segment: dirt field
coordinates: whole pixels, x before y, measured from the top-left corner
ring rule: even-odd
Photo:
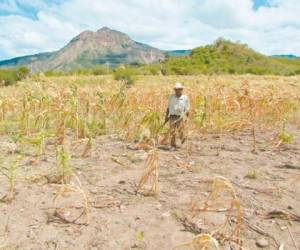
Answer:
[[[277,244],[285,243],[285,249],[296,249],[291,237],[300,245],[300,225],[298,221],[275,218],[267,218],[267,214],[275,210],[280,210],[299,215],[300,199],[300,169],[299,161],[300,137],[296,136],[294,143],[283,148],[280,152],[274,151],[268,140],[272,135],[265,131],[258,136],[258,154],[251,153],[251,137],[249,132],[222,137],[210,136],[194,138],[186,143],[190,148],[188,155],[185,147],[176,152],[159,150],[159,191],[157,196],[147,197],[135,193],[135,187],[144,169],[147,152],[143,150],[129,150],[127,145],[113,136],[104,136],[95,139],[91,156],[86,158],[78,157],[83,149],[83,145],[72,146],[72,156],[71,163],[80,180],[88,196],[88,209],[89,221],[88,225],[67,224],[58,218],[53,218],[54,205],[53,200],[58,184],[48,184],[43,175],[48,175],[55,164],[54,146],[47,140],[45,156],[37,161],[31,155],[29,149],[19,168],[15,199],[9,204],[1,203],[0,233],[2,249],[170,249],[182,243],[190,241],[199,232],[210,232],[220,226],[226,218],[223,212],[201,212],[192,219],[191,212],[191,201],[197,202],[201,208],[209,192],[208,179],[214,176],[223,176],[231,180],[243,205],[245,221],[242,225],[242,237],[244,249],[257,249],[257,241],[264,237],[268,242],[266,249],[278,249]],[[71,217],[80,210],[80,205],[76,204],[81,198],[71,193],[61,200],[72,207],[65,215]],[[7,150],[7,137],[1,139],[1,150]],[[5,193],[6,181],[1,175],[1,194]],[[189,163],[188,167],[180,166],[179,161]],[[222,249],[230,249],[230,244],[226,242]],[[249,172],[255,168],[255,176],[249,176]]]
[[[300,245],[300,159],[299,110],[300,90],[299,77],[247,76],[156,76],[140,77],[134,87],[124,88],[110,76],[76,76],[47,78],[42,76],[36,79],[30,79],[16,87],[2,88],[0,94],[0,249],[101,249],[105,250],[144,249],[153,250],[194,249],[183,243],[189,243],[199,234],[212,234],[220,244],[220,249],[243,249],[247,250],[264,249],[296,250]],[[141,141],[145,131],[151,132],[152,139],[161,135],[160,129],[168,95],[177,80],[184,82],[192,106],[188,140],[178,151],[170,151],[160,145],[157,150],[158,176],[157,195],[147,196],[137,186],[147,166],[147,160],[155,151],[137,148],[137,141]],[[252,152],[254,135],[256,135],[256,153]],[[9,193],[9,182],[13,188]],[[62,148],[66,149],[69,153],[62,152]],[[56,179],[63,176],[68,179]]]

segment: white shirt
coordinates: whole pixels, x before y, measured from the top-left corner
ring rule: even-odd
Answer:
[[[176,115],[180,116],[189,111],[190,108],[189,99],[186,95],[182,95],[179,97],[178,97],[174,94],[170,96],[168,102],[169,115]]]

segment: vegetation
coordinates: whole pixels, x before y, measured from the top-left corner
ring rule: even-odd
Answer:
[[[72,174],[72,169],[69,163],[70,157],[69,153],[68,153],[64,147],[65,146],[62,146],[56,149],[57,170],[57,173],[58,179],[62,180],[63,183],[68,183],[70,178]]]
[[[13,159],[10,159],[10,161],[4,163],[2,159],[1,158],[0,167],[0,174],[1,174],[6,177],[8,184],[8,193],[4,197],[0,197],[0,202],[3,201],[7,202],[11,202],[14,196],[14,189],[16,181],[17,175],[17,170],[19,161],[21,160],[22,156],[18,155],[17,156],[13,155]]]
[[[225,211],[227,212],[226,218],[223,224],[212,233],[212,236],[208,235],[200,235],[196,236],[192,242],[188,243],[188,245],[193,245],[194,249],[199,249],[208,247],[212,242],[214,247],[211,249],[219,249],[218,242],[215,238],[220,239],[226,239],[241,246],[242,244],[240,237],[241,229],[243,218],[243,210],[235,189],[231,182],[227,179],[223,177],[217,176],[207,182],[211,183],[211,191],[201,208],[197,206],[199,205],[193,201],[192,206],[192,213],[194,218],[201,212],[206,212],[215,211],[221,207],[227,207]],[[235,221],[231,229],[229,225],[231,221]],[[203,237],[205,238],[201,240],[197,237]]]
[[[55,76],[62,76],[81,75],[104,75],[111,74],[112,72],[112,71],[108,66],[104,65],[96,65],[86,68],[77,68],[73,70],[67,71],[63,71],[49,70],[44,72],[45,76],[50,76],[48,77]]]
[[[250,74],[263,75],[267,74],[280,75],[295,75],[300,73],[300,59],[275,58],[264,56],[247,47],[247,45],[237,43],[233,43],[227,40],[219,39],[212,45],[210,45],[193,49],[190,56],[170,58],[161,64],[165,67],[167,74],[178,74],[182,75],[205,74]]]
[[[92,138],[97,135],[118,131],[121,137],[129,140],[139,138],[148,130],[151,137],[157,139],[161,132],[160,126],[165,109],[165,102],[172,86],[167,85],[181,79],[177,77],[145,77],[135,86],[129,89],[123,88],[127,84],[132,84],[132,71],[120,68],[116,72],[113,80],[111,76],[98,77],[94,76],[82,76],[78,78],[65,77],[53,77],[37,76],[14,91],[2,89],[1,93],[0,112],[0,133],[23,136],[25,142],[36,146],[36,155],[42,155],[44,142],[49,136],[56,135],[63,143],[66,129],[73,131],[76,138]],[[288,92],[283,95],[281,88],[278,84],[272,84],[273,80],[266,79],[264,84],[253,87],[248,84],[249,76],[238,80],[228,77],[189,77],[186,93],[190,96],[192,106],[191,119],[194,129],[202,131],[215,132],[235,131],[248,128],[253,129],[254,135],[257,129],[268,126],[276,127],[281,129],[283,123],[289,122],[298,113],[299,100],[293,91]],[[282,134],[278,138],[283,141],[289,141]],[[166,84],[160,85],[163,80]],[[157,84],[153,89],[153,84]]]
[[[14,191],[17,181],[18,166],[25,165],[17,155],[31,156],[31,164],[44,161],[43,156],[49,156],[49,150],[55,160],[46,163],[55,170],[55,176],[41,175],[49,183],[55,183],[58,189],[54,197],[54,211],[51,215],[62,223],[84,225],[89,223],[89,207],[91,203],[81,183],[79,173],[85,169],[78,170],[78,166],[73,166],[74,158],[82,158],[94,157],[92,152],[98,151],[94,143],[100,135],[116,136],[118,139],[135,144],[137,149],[149,150],[145,158],[145,168],[137,182],[135,191],[142,195],[158,195],[161,181],[159,180],[160,160],[159,146],[169,141],[169,131],[162,127],[167,99],[175,81],[182,81],[185,85],[185,92],[190,96],[191,108],[188,130],[188,136],[215,134],[221,139],[225,134],[247,132],[252,136],[252,144],[248,148],[256,150],[256,135],[258,131],[266,129],[278,133],[275,138],[277,147],[291,143],[294,137],[286,130],[286,126],[299,123],[299,111],[300,98],[299,77],[257,76],[204,76],[149,76],[139,77],[131,88],[127,87],[136,71],[122,67],[115,69],[114,75],[104,75],[54,76],[48,77],[42,74],[26,80],[21,85],[1,88],[0,95],[0,136],[8,139],[10,143],[16,146],[0,165],[0,176],[8,181],[8,194],[0,198],[1,202],[10,202],[15,198]],[[209,181],[211,188],[206,200],[193,203],[191,209],[192,214],[195,218],[200,212],[225,211],[226,215],[221,227],[200,235],[184,245],[192,247],[217,246],[226,240],[242,246],[241,234],[243,218],[243,208],[234,185],[229,180],[222,177],[215,177]],[[106,157],[123,168],[128,168],[122,157]],[[174,165],[186,169],[191,168],[191,164],[178,158]],[[246,174],[245,178],[258,179],[257,170],[253,169]],[[37,172],[43,169],[35,168]],[[275,139],[272,135],[270,142]]]
[[[167,56],[166,60],[160,63],[154,64],[147,64],[134,63],[118,66],[113,63],[110,69],[107,65],[102,64],[94,66],[89,64],[86,68],[79,68],[67,71],[48,71],[44,73],[48,76],[73,75],[99,75],[114,74],[117,78],[132,82],[132,75],[179,75],[220,74],[234,74],[273,75],[283,75],[287,76],[300,74],[300,58],[281,57],[279,56],[270,57],[260,54],[249,48],[245,44],[235,43],[223,39],[219,39],[212,45],[196,48],[192,50],[183,50],[166,52]]]
[[[113,74],[114,74],[114,79],[118,81],[122,81],[125,85],[133,85],[135,81],[135,77],[134,76],[135,73],[133,69],[122,67],[120,67],[116,69]]]
[[[291,76],[300,74],[300,59],[296,57],[290,57],[278,56],[270,57],[260,54],[249,48],[245,44],[235,43],[222,39],[218,39],[214,44],[189,50],[170,51],[166,52],[167,58],[164,62],[153,64],[130,63],[122,66],[121,61],[114,64],[104,64],[104,61],[89,63],[85,58],[86,63],[81,63],[77,65],[70,66],[68,70],[50,70],[43,72],[47,76],[93,75],[104,75],[113,74],[116,80],[120,80],[125,81],[128,85],[132,85],[135,80],[134,75],[193,75],[206,74],[210,75],[215,74],[230,74],[239,75],[243,74],[264,75],[278,75]],[[29,72],[27,68],[22,67],[17,69],[6,69],[0,70],[0,85],[11,85],[27,76]]]
[[[247,173],[245,177],[251,179],[257,179],[257,171],[254,169],[251,170]]]
[[[19,67],[21,68],[11,69],[0,69],[0,86],[7,86],[15,84],[16,82],[21,80],[25,78],[29,75],[29,69],[25,67]]]

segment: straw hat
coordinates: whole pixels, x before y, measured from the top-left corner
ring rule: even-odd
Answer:
[[[183,89],[183,85],[179,82],[177,82],[174,87],[174,89]]]

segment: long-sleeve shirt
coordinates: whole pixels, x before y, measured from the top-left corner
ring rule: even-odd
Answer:
[[[187,112],[189,112],[190,107],[189,100],[188,96],[184,95],[182,95],[179,97],[178,97],[174,94],[172,94],[169,98],[168,103],[169,115],[174,115],[181,116]]]

